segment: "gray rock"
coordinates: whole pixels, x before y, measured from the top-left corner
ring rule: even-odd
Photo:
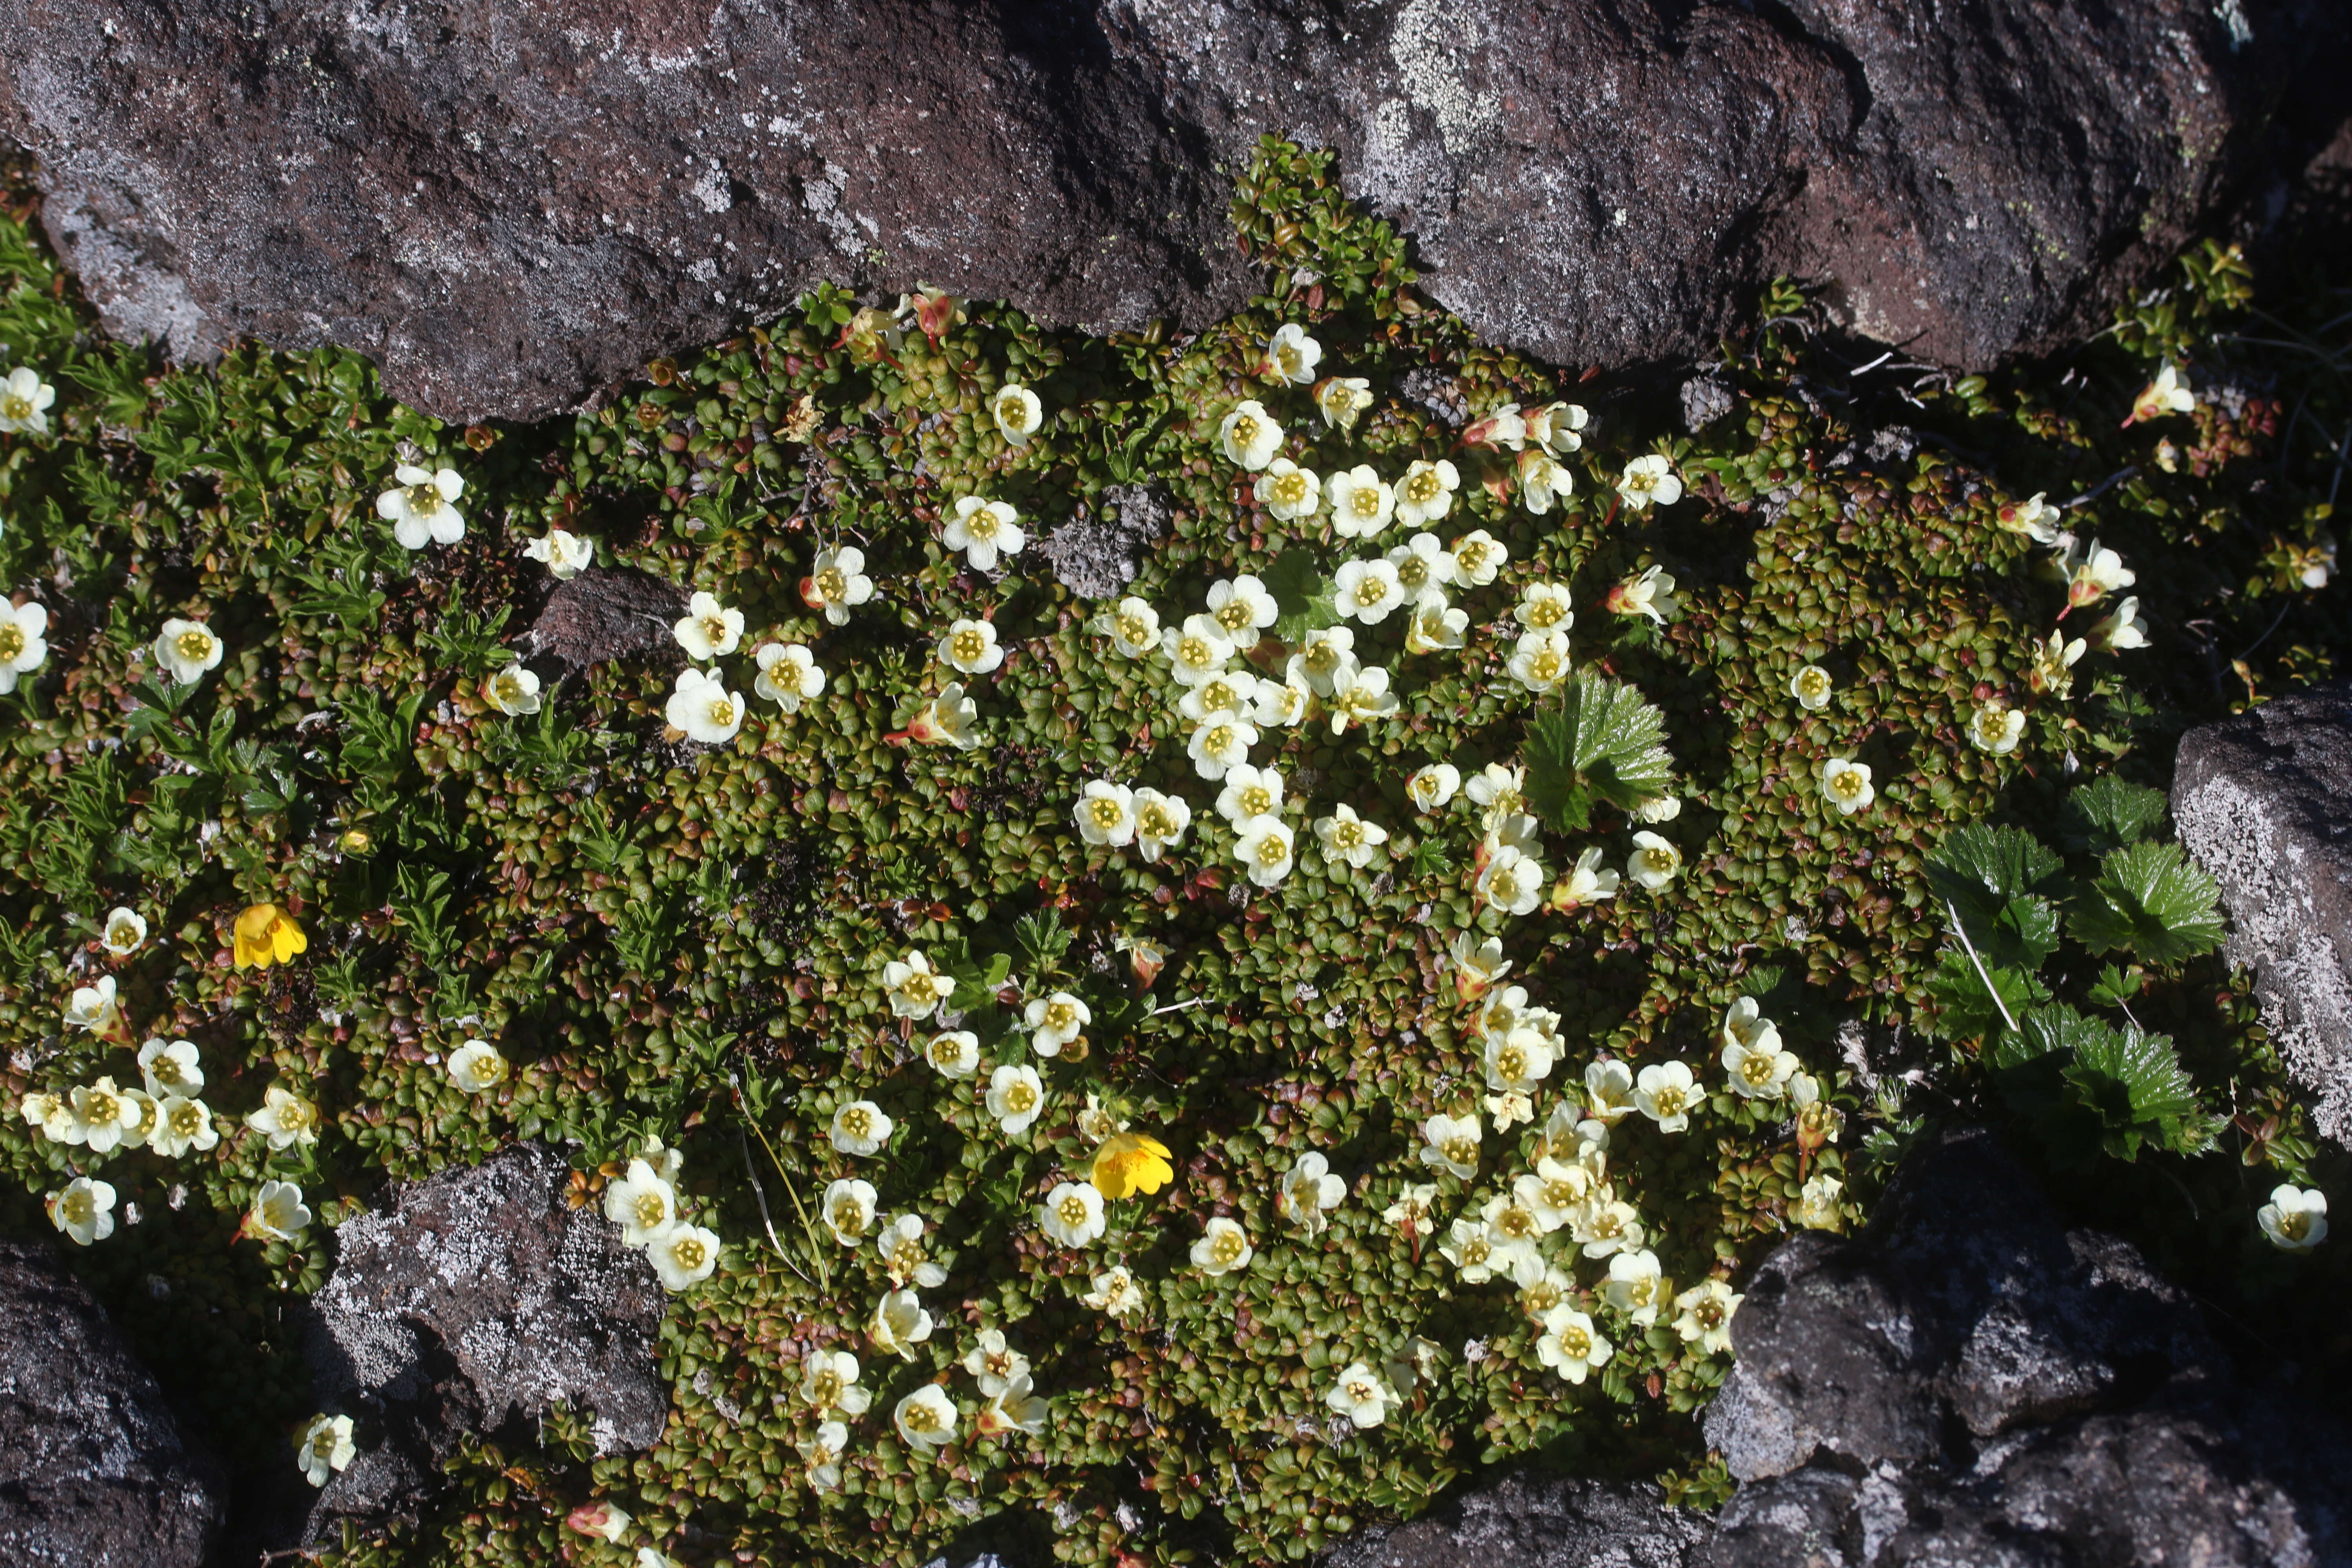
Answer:
[[[1400,377],[1396,387],[1401,396],[1418,406],[1444,426],[1458,429],[1467,422],[1471,409],[1459,380],[1458,366],[1417,366]]]
[[[14,1568],[197,1568],[210,1552],[227,1510],[226,1479],[217,1461],[184,1435],[152,1375],[132,1355],[100,1305],[43,1244],[0,1241],[0,1561]]]
[[[248,332],[289,349],[338,341],[377,357],[395,395],[445,417],[534,416],[627,375],[654,355],[714,340],[827,278],[886,296],[920,282],[1018,303],[1045,321],[1112,328],[1219,317],[1249,291],[1223,216],[1232,176],[1265,132],[1338,150],[1345,189],[1408,231],[1426,289],[1488,337],[1570,365],[1632,366],[1704,355],[1776,272],[1836,280],[1827,298],[1850,326],[1937,361],[1973,366],[2087,331],[2199,231],[2253,167],[2266,118],[2292,77],[2306,115],[2339,118],[2344,17],[2316,1],[2154,0],[2108,7],[1993,0],[1956,12],[1876,0],[1065,0],[981,5],[919,0],[548,1],[527,7],[313,0],[84,0],[0,9],[0,124],[39,154],[54,236],[112,323],[194,354]]]
[[[653,1352],[667,1302],[652,1267],[596,1210],[572,1210],[565,1202],[569,1167],[560,1151],[526,1143],[507,1150],[478,1167],[448,1169],[399,1192],[389,1208],[349,1221],[337,1231],[338,1265],[312,1304],[315,1316],[307,1348],[322,1408],[353,1414],[377,1437],[322,1493],[305,1534],[316,1541],[334,1517],[374,1518],[415,1506],[436,1481],[436,1468],[467,1430],[489,1431],[541,1415],[559,1402],[586,1415],[600,1454],[644,1448],[662,1436],[669,1402]]]
[[[1679,390],[1685,427],[1695,435],[1729,415],[1735,406],[1733,389],[1727,383],[1714,375],[1701,375],[1685,380]]]
[[[675,623],[685,616],[690,595],[676,584],[638,569],[590,567],[554,586],[527,636],[534,658],[546,657],[574,671],[620,657],[649,658],[667,669],[684,667],[683,651],[672,635]]]
[[[1334,1549],[1324,1560],[1324,1568],[1456,1568],[1472,1563],[1515,1568],[1683,1568],[1708,1531],[1704,1516],[1665,1504],[1659,1488],[1646,1483],[1615,1484],[1523,1472],[1457,1499],[1424,1517],[1396,1528],[1365,1531]]]
[[[2253,968],[2263,1018],[2294,1077],[2317,1097],[2313,1117],[2322,1133],[2340,1144],[2352,1144],[2352,685],[2338,684],[2267,701],[2239,717],[2190,731],[2179,745],[2171,805],[2183,847],[2220,885],[2232,930],[2225,952],[2231,963]]]
[[[1034,547],[1050,565],[1057,581],[1084,598],[1114,598],[1132,581],[1149,547],[1170,533],[1173,506],[1165,487],[1154,484],[1106,486],[1097,508],[1070,518]]]

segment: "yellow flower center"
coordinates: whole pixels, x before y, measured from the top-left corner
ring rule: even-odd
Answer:
[[[1528,668],[1529,674],[1538,682],[1549,683],[1557,680],[1561,676],[1564,660],[1555,650],[1546,649],[1530,658]]]
[[[1286,507],[1297,507],[1306,502],[1307,488],[1305,474],[1292,470],[1276,477],[1268,487],[1269,500]]]
[[[1488,553],[1486,545],[1477,541],[1467,541],[1456,545],[1454,552],[1459,569],[1464,574],[1475,574],[1484,568]]]
[[[1239,1261],[1247,1245],[1244,1237],[1237,1230],[1227,1229],[1221,1232],[1211,1247],[1211,1256],[1220,1267],[1230,1268]]]
[[[1686,1105],[1686,1098],[1682,1090],[1667,1087],[1656,1092],[1652,1098],[1660,1118],[1669,1118],[1681,1114]]]
[[[98,1122],[112,1121],[119,1119],[121,1108],[119,1099],[104,1091],[94,1089],[89,1092],[87,1102],[89,1109],[88,1120]]]
[[[1720,1326],[1725,1319],[1721,1301],[1711,1296],[1701,1299],[1692,1309],[1692,1316],[1704,1329],[1711,1331]]]
[[[1603,1207],[1591,1220],[1591,1230],[1596,1237],[1605,1239],[1622,1237],[1624,1222],[1623,1215],[1615,1206]]]
[[[0,416],[13,422],[22,422],[30,418],[35,411],[30,399],[21,395],[12,393],[0,396]]]
[[[1019,428],[1026,424],[1026,408],[1024,401],[1015,393],[1005,392],[999,395],[995,405],[995,417],[1002,423]]]
[[[725,640],[728,630],[724,618],[714,616],[706,616],[699,619],[699,627],[703,637],[714,646]]]
[[[1343,821],[1335,826],[1331,834],[1331,841],[1334,847],[1343,851],[1349,851],[1363,847],[1365,837],[1361,824]]]
[[[1506,1237],[1512,1239],[1530,1238],[1540,1233],[1532,1213],[1515,1205],[1505,1210],[1497,1221],[1496,1228]]]
[[[1379,1392],[1376,1385],[1365,1380],[1351,1380],[1346,1386],[1346,1394],[1352,1403],[1360,1405],[1375,1402],[1379,1397]]]
[[[1407,593],[1416,593],[1426,584],[1428,580],[1429,562],[1418,553],[1410,553],[1395,564],[1398,583],[1401,589]]]
[[[1503,868],[1496,870],[1490,884],[1493,893],[1497,900],[1506,903],[1513,901],[1519,896],[1520,887],[1518,875],[1514,868]]]
[[[187,1139],[198,1135],[203,1130],[205,1113],[193,1101],[185,1101],[173,1110],[168,1122],[171,1131],[179,1138]]]
[[[1367,574],[1357,584],[1356,596],[1360,602],[1367,605],[1380,603],[1388,596],[1389,585],[1386,580],[1377,574]]]
[[[735,722],[737,709],[730,698],[721,697],[710,700],[707,711],[708,721],[715,726],[724,727]]]
[[[521,681],[512,673],[502,673],[494,678],[493,686],[494,696],[502,703],[511,704],[520,700],[523,694]]]
[[[1564,607],[1559,599],[1549,595],[1529,600],[1526,622],[1531,628],[1538,630],[1549,629],[1559,624],[1564,615]]]
[[[999,528],[999,521],[992,510],[985,506],[973,510],[963,520],[967,533],[974,542],[984,542],[993,539]]]
[[[1218,724],[1211,728],[1206,733],[1203,740],[1203,751],[1213,757],[1232,749],[1234,740],[1234,732],[1231,725]]]
[[[1146,839],[1161,840],[1173,837],[1178,830],[1173,816],[1165,806],[1155,802],[1145,805],[1138,816],[1138,834]]]
[[[835,1201],[829,1215],[829,1223],[835,1230],[852,1233],[863,1232],[865,1218],[861,1204],[855,1198],[845,1196]],[[658,1207],[658,1200],[640,1200],[640,1222],[651,1225],[659,1217],[657,1213],[651,1218],[647,1218],[647,1205],[650,1202]]]
[[[1443,487],[1434,470],[1424,469],[1412,475],[1405,480],[1403,488],[1406,499],[1417,505],[1425,504],[1441,493]]]
[[[1076,1229],[1085,1225],[1089,1217],[1087,1206],[1079,1196],[1073,1194],[1063,1197],[1056,1208],[1057,1216],[1066,1227]]]
[[[1004,1093],[1003,1101],[1008,1111],[1015,1115],[1024,1114],[1034,1109],[1038,1102],[1038,1092],[1024,1081],[1012,1084]]]
[[[1279,373],[1286,379],[1296,379],[1300,374],[1303,364],[1303,355],[1295,342],[1288,342],[1278,347],[1275,353],[1275,363]]]
[[[1231,431],[1231,440],[1237,449],[1246,450],[1255,444],[1259,438],[1260,427],[1259,422],[1253,416],[1244,415],[1235,420]]]
[[[1571,1206],[1581,1198],[1581,1189],[1574,1182],[1555,1180],[1545,1184],[1542,1190],[1545,1203],[1551,1207],[1562,1209]]]
[[[1194,636],[1188,636],[1180,639],[1178,649],[1179,661],[1189,668],[1204,668],[1212,663],[1214,656],[1211,646],[1206,639]]]
[[[1270,868],[1286,864],[1289,852],[1289,847],[1279,835],[1269,833],[1262,837],[1256,851],[1256,860],[1260,866]]]
[[[635,1215],[639,1226],[648,1229],[656,1227],[669,1216],[667,1202],[656,1193],[647,1192],[637,1196],[633,1205]]]
[[[1206,711],[1230,710],[1239,707],[1239,693],[1230,682],[1220,679],[1206,682],[1199,689],[1201,707]]]
[[[88,1190],[78,1190],[68,1194],[61,1202],[60,1210],[69,1224],[86,1224],[93,1217],[94,1201]]]
[[[1522,1293],[1522,1307],[1530,1316],[1539,1318],[1561,1304],[1565,1298],[1565,1293],[1560,1285],[1547,1278],[1526,1289]]]
[[[1528,1061],[1523,1049],[1514,1047],[1505,1047],[1496,1057],[1496,1074],[1507,1081],[1517,1081],[1526,1077]]]
[[[929,1053],[930,1061],[936,1066],[944,1068],[959,1066],[961,1059],[961,1043],[943,1036],[933,1041]]]
[[[1450,1163],[1457,1165],[1475,1165],[1477,1159],[1478,1146],[1475,1141],[1459,1136],[1444,1140],[1439,1146],[1442,1156]]]
[[[1576,1325],[1568,1323],[1559,1331],[1556,1339],[1564,1358],[1574,1361],[1583,1361],[1593,1349],[1590,1332]]]
[[[845,574],[836,567],[828,566],[814,574],[813,584],[818,597],[825,603],[839,602],[845,595],[847,586]]]
[[[837,1372],[828,1369],[819,1373],[809,1382],[809,1396],[811,1404],[824,1409],[837,1404],[846,1386]]]
[[[698,1269],[707,1258],[707,1247],[699,1239],[689,1235],[677,1237],[673,1243],[671,1248],[672,1259],[682,1268],[688,1270]]]
[[[928,1434],[940,1429],[941,1422],[938,1412],[929,1403],[916,1403],[908,1405],[904,1414],[904,1422],[908,1430]]]
[[[870,1136],[872,1125],[871,1114],[862,1108],[854,1107],[844,1113],[840,1124],[845,1133],[854,1139],[865,1139]]]
[[[175,641],[175,648],[183,659],[191,662],[200,662],[210,658],[215,641],[208,633],[193,629],[182,632]]]
[[[1800,694],[1808,700],[1816,700],[1827,695],[1829,685],[1828,678],[1818,669],[1809,668],[1801,673],[1799,679]]]
[[[928,1005],[937,999],[935,977],[926,970],[915,969],[899,984],[898,992],[909,1004],[919,1005]]]
[[[962,664],[977,663],[988,650],[986,637],[979,631],[968,628],[956,633],[951,639],[951,651],[956,661]]]
[[[2277,1223],[2280,1235],[2291,1241],[2300,1241],[2305,1238],[2311,1227],[2311,1215],[2306,1211],[2298,1210],[2290,1212],[2282,1211]]]
[[[1351,513],[1358,521],[1368,521],[1377,517],[1380,511],[1381,499],[1377,486],[1360,486],[1351,490],[1349,503]]]
[[[1076,1028],[1077,1019],[1075,1007],[1068,1003],[1050,1003],[1044,1016],[1045,1027],[1055,1032],[1065,1032]]]
[[[1491,1245],[1483,1235],[1470,1238],[1463,1244],[1461,1262],[1464,1267],[1470,1267],[1485,1262],[1491,1255]]]
[[[1089,813],[1093,825],[1100,831],[1108,833],[1119,826],[1126,815],[1118,802],[1113,798],[1097,796],[1090,803]]]
[[[1776,1064],[1771,1058],[1762,1054],[1751,1054],[1743,1060],[1740,1070],[1743,1080],[1754,1087],[1765,1087],[1773,1080]]]
[[[1152,627],[1143,617],[1130,614],[1122,614],[1116,618],[1116,630],[1120,640],[1131,646],[1145,645],[1152,637]]]
[[[404,492],[408,510],[417,517],[431,517],[438,511],[444,503],[444,499],[436,486],[428,481],[407,487]]]
[[[1842,800],[1852,800],[1859,796],[1864,786],[1864,782],[1858,773],[1853,770],[1843,770],[1832,776],[1832,786],[1833,793]]]
[[[25,635],[20,627],[13,624],[0,625],[0,662],[12,662],[24,653],[26,642]]]
[[[1678,857],[1673,849],[1650,847],[1645,847],[1642,852],[1645,868],[1654,872],[1664,873],[1673,870],[1677,864]]]
[[[1304,667],[1308,673],[1318,676],[1328,675],[1338,668],[1342,652],[1334,643],[1326,640],[1316,643],[1307,649],[1304,656]]]

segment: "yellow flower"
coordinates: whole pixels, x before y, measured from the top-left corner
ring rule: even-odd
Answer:
[[[1090,1179],[1095,1188],[1107,1199],[1120,1199],[1138,1192],[1151,1194],[1168,1184],[1173,1173],[1168,1147],[1146,1133],[1120,1132],[1105,1141],[1096,1153]]]
[[[266,967],[307,951],[307,937],[289,912],[273,903],[259,903],[247,909],[237,917],[234,931],[234,961],[236,968]]]

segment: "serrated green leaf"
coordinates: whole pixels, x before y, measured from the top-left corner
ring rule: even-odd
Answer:
[[[2068,917],[2069,932],[2096,953],[2125,948],[2147,963],[2168,964],[2219,947],[2227,934],[2218,909],[2218,889],[2211,878],[2190,862],[2177,844],[2145,842],[2113,850],[2102,861],[2100,874],[2076,900]]]
[[[2194,1152],[2210,1142],[2215,1129],[2168,1037],[2147,1034],[2132,1024],[2117,1027],[2060,1004],[2034,1007],[2022,1017],[2020,1029],[2003,1036],[1990,1055],[1990,1064],[2006,1077],[2011,1093],[2042,1100],[2044,1116],[2059,1112],[2047,1100],[2049,1089],[2063,1085],[2065,1099],[2097,1120],[2102,1145],[2113,1156],[2131,1161],[2147,1142],[2178,1153]]]
[[[1272,632],[1283,643],[1297,644],[1310,631],[1336,626],[1341,618],[1336,605],[1336,586],[1317,566],[1309,551],[1294,548],[1276,557],[1262,576],[1262,581],[1277,605],[1278,616]]]
[[[1525,796],[1531,809],[1561,832],[1580,832],[1589,826],[1591,808],[1603,801],[1629,812],[1667,792],[1674,761],[1664,746],[1664,713],[1645,700],[1637,689],[1587,669],[1566,689],[1563,708],[1541,713],[1531,725],[1521,749],[1527,770]]]
[[[1971,826],[1948,834],[1928,863],[1927,873],[1932,889],[1957,910],[1964,930],[1987,966],[2032,972],[2058,947],[2058,917],[2053,904],[2038,890],[2054,880],[2063,867],[2057,856],[2031,835],[2016,828]]]
[[[1933,1034],[1945,1039],[1993,1038],[2008,1035],[2008,1023],[1966,952],[1948,949],[1941,956],[1937,971],[1929,978],[1928,992],[1939,1009],[1928,1026]],[[2021,1016],[2029,1008],[2050,999],[2050,991],[2030,972],[1988,964],[1987,971],[2011,1016]]]
[[[2067,798],[2062,813],[2063,830],[2069,844],[2103,855],[2142,839],[2161,825],[2168,804],[2161,791],[2130,784],[2108,773],[2074,791]]]

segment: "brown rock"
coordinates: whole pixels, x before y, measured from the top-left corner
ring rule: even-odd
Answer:
[[[684,653],[672,633],[676,622],[685,616],[690,595],[676,584],[635,568],[591,568],[554,586],[528,635],[534,658],[544,655],[574,670],[615,658],[639,656],[673,668],[684,667]]]

